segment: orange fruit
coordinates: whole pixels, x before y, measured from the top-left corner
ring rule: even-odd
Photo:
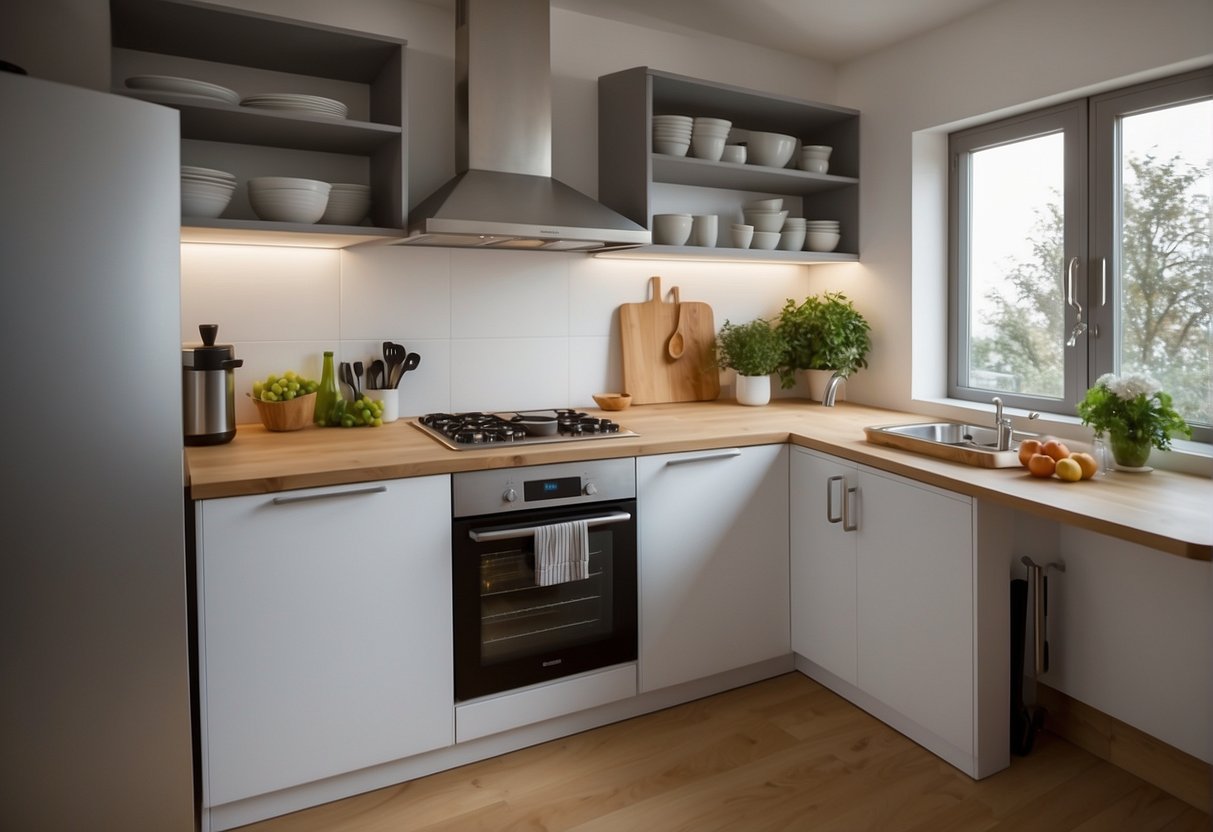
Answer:
[[[1071,454],[1070,458],[1076,461],[1079,465],[1081,469],[1083,479],[1089,479],[1094,476],[1098,469],[1098,465],[1095,459],[1091,454],[1083,452],[1076,452]]]
[[[1030,457],[1035,454],[1040,453],[1042,444],[1039,440],[1033,439],[1025,439],[1019,444],[1018,457],[1021,465],[1027,467]]]
[[[1056,461],[1067,458],[1071,455],[1067,445],[1055,439],[1051,439],[1042,446],[1041,452],[1051,457]]]
[[[1067,482],[1075,482],[1083,479],[1083,473],[1082,468],[1079,462],[1071,457],[1067,457],[1057,461],[1055,465],[1055,472],[1058,478]]]
[[[1049,478],[1054,474],[1056,463],[1052,456],[1038,453],[1029,458],[1028,465],[1028,469],[1032,476],[1043,478]]]

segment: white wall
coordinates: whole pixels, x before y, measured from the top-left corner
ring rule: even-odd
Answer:
[[[255,378],[290,368],[315,375],[323,349],[337,349],[339,359],[370,361],[383,339],[398,340],[422,354],[422,365],[402,383],[402,414],[452,409],[493,409],[592,405],[590,393],[622,389],[616,309],[620,303],[645,301],[648,276],[660,273],[665,287],[678,285],[683,299],[709,302],[717,325],[775,315],[788,297],[802,299],[808,290],[808,267],[601,260],[577,254],[417,249],[397,247],[330,252],[293,249],[184,245],[182,265],[182,338],[197,343],[197,323],[218,322],[221,342],[233,343],[246,366],[237,372],[237,390],[246,392]],[[554,176],[591,195],[597,195],[597,77],[638,65],[815,100],[834,102],[834,71],[828,65],[741,43],[672,29],[658,31],[553,8],[552,37]],[[234,7],[408,39],[409,153],[410,201],[413,205],[453,174],[453,19],[447,10],[420,3],[373,0],[350,4],[272,0],[225,0]],[[257,421],[249,402],[240,396],[237,420]]]
[[[927,401],[946,394],[946,134],[949,129],[1191,67],[1213,60],[1213,5],[1209,0],[1005,0],[960,21],[839,68],[838,101],[861,110],[861,263],[812,271],[811,288],[843,288],[872,321],[875,332],[871,368],[850,380],[850,398],[878,405],[963,418],[965,414]],[[1071,423],[1050,423],[1045,428],[1072,438],[1090,439],[1090,433]]]

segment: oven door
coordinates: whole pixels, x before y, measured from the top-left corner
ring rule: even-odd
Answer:
[[[635,500],[455,520],[453,531],[453,587],[456,701],[461,701],[629,661],[637,658],[637,581]],[[535,526],[589,519],[589,578],[548,586],[535,585],[533,541]]]

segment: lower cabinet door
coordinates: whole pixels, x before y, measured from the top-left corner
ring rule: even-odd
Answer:
[[[788,449],[781,445],[641,457],[637,459],[640,610],[640,690],[650,691],[709,676],[790,653],[788,573]]]
[[[204,806],[216,806],[449,745],[454,742],[449,477],[441,476],[204,501],[198,505],[198,591]]]
[[[859,492],[861,503],[858,542],[858,687],[969,755],[973,754],[974,662],[973,512],[972,499],[861,467]]]

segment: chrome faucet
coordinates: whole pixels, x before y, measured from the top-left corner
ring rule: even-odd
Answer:
[[[1010,418],[1003,416],[1003,403],[1000,397],[996,396],[991,399],[995,407],[995,414],[994,418],[997,435],[997,451],[1009,450],[1013,432],[1012,425]]]
[[[828,381],[822,400],[822,405],[828,407],[834,406],[838,387],[841,382],[845,381],[845,377],[836,371]]]

